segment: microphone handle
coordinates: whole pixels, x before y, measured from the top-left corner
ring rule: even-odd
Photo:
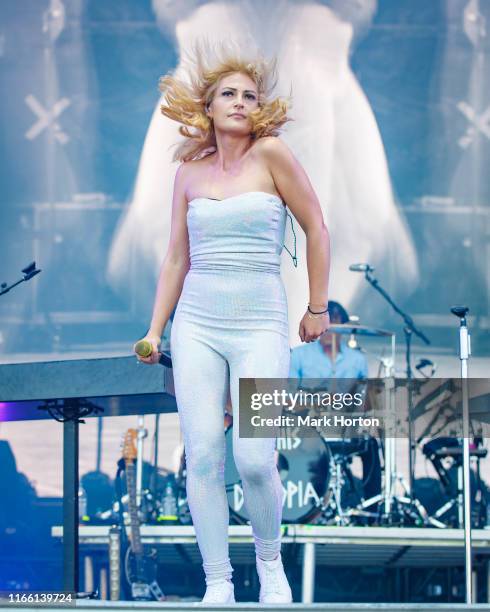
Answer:
[[[146,340],[142,340],[137,342],[135,346],[135,351],[139,356],[144,357],[149,357],[151,354],[153,349],[152,344]],[[158,352],[159,358],[159,363],[165,367],[172,368],[172,362],[170,352]]]
[[[159,363],[164,366],[168,368],[172,369],[172,363],[171,354],[168,352],[159,352]]]

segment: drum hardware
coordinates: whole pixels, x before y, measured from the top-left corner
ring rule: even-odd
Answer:
[[[384,444],[383,487],[381,493],[363,500],[354,508],[349,511],[350,516],[377,518],[381,524],[410,523],[421,525],[429,525],[445,529],[445,524],[436,517],[431,517],[420,501],[411,492],[410,486],[402,475],[397,472],[396,465],[396,438],[390,435],[389,428],[395,424],[395,381],[390,375],[382,379],[381,386],[377,388],[371,385],[370,394],[370,400],[374,405],[381,400],[385,407],[386,421]],[[367,510],[374,505],[378,508],[375,512]],[[401,496],[396,493],[397,485],[402,490]],[[376,398],[381,395],[382,400]]]
[[[346,323],[342,324],[331,324],[326,333],[333,333],[352,336],[389,337],[394,337],[394,333],[390,331],[351,323]]]
[[[430,525],[439,528],[446,528],[445,524],[437,519],[429,515],[422,503],[414,496],[410,497],[409,492],[408,485],[402,475],[396,473],[389,478],[390,474],[386,475],[386,463],[385,466],[385,484],[388,480],[393,488],[398,483],[403,490],[403,495],[394,495],[393,493],[388,497],[389,507],[389,514],[386,513],[386,495],[387,489],[382,493],[362,501],[358,506],[350,511],[350,515],[355,516],[361,516],[374,518],[378,517],[381,523],[385,525],[391,525],[399,522],[404,523],[407,521],[412,524],[421,525]],[[381,507],[384,508],[384,512],[366,512],[365,509],[380,502],[384,502]]]
[[[416,440],[416,444],[422,448],[422,452],[431,462],[437,474],[444,492],[444,498],[439,499],[440,505],[432,509],[431,516],[439,521],[443,516],[445,525],[463,528],[464,520],[463,466],[462,456],[463,452],[463,443],[457,432],[453,437],[443,436],[439,437],[441,433],[448,430],[448,426],[459,421],[460,408],[461,404],[453,401],[461,395],[461,390],[455,383],[453,379],[448,379],[431,389],[429,381],[425,381],[419,388],[418,392],[426,392],[425,396],[415,405],[413,412],[414,421],[434,410],[433,415]],[[469,486],[473,502],[478,509],[478,517],[472,517],[472,524],[477,525],[486,522],[486,490],[480,475],[480,460],[486,456],[488,451],[480,446],[481,438],[475,437],[476,444],[470,450],[470,457],[476,462],[476,481],[475,486]],[[444,465],[447,460],[451,461],[450,465]],[[422,447],[422,441],[429,439]],[[428,386],[428,392],[423,388]],[[457,514],[451,514],[455,509]]]
[[[396,439],[387,435],[385,442],[385,469],[384,474],[385,480],[383,505],[384,509],[383,520],[390,521],[392,501],[396,501],[401,506],[408,505],[413,507],[408,509],[408,513],[418,515],[425,523],[427,514],[421,503],[413,499],[413,481],[415,445],[413,441],[412,422],[412,414],[413,402],[411,382],[413,378],[411,366],[411,343],[413,334],[419,337],[425,344],[429,345],[430,341],[424,333],[416,327],[412,318],[398,306],[385,289],[381,287],[378,280],[372,274],[374,270],[368,263],[351,266],[351,271],[363,272],[366,280],[388,303],[397,314],[403,319],[404,325],[406,376],[408,383],[408,428],[409,450],[409,484],[405,484],[400,476],[396,474]],[[406,495],[396,499],[395,486],[397,481],[401,483]],[[389,414],[395,417],[393,395],[390,390],[391,398],[387,405]]]
[[[345,526],[351,524],[350,515],[343,507],[342,493],[346,482],[346,478],[350,480],[351,489],[353,486],[352,479],[352,475],[349,468],[346,464],[346,458],[339,454],[334,454],[330,453],[329,471],[332,476],[330,480],[327,492],[325,498],[329,500],[328,506],[322,505],[322,513],[326,512],[329,506],[333,512],[333,521],[336,525]]]
[[[331,325],[329,329],[332,333],[347,334],[355,338],[359,336],[369,336],[386,337],[391,339],[391,355],[380,359],[380,370],[378,374],[384,380],[384,403],[386,416],[394,421],[395,410],[394,405],[394,389],[393,372],[395,360],[395,347],[396,337],[394,332],[348,323]],[[384,449],[383,489],[382,493],[360,502],[355,508],[350,511],[351,515],[366,516],[366,508],[383,501],[382,522],[390,521],[391,515],[391,508],[396,495],[395,486],[397,481],[403,481],[401,475],[396,474],[396,438],[386,435]],[[402,503],[410,503],[405,496],[397,500]],[[369,512],[368,514],[372,519],[379,514]],[[406,486],[403,482],[404,490],[408,491]],[[368,277],[369,270],[365,273]],[[382,292],[384,290],[377,288]]]
[[[429,516],[427,512],[419,500],[412,499],[411,489],[401,474],[397,473],[396,464],[396,437],[391,436],[386,428],[383,452],[384,458],[382,492],[366,499],[361,498],[359,502],[354,508],[350,508],[344,515],[342,506],[339,502],[338,489],[332,482],[333,487],[327,500],[334,499],[329,503],[321,505],[323,513],[334,505],[338,506],[340,521],[347,521],[349,517],[365,517],[378,520],[382,523],[391,524],[397,515],[403,523],[407,520],[420,524],[429,524],[439,527],[446,527],[443,523]],[[378,336],[391,338],[391,355],[380,359],[381,368],[379,373],[382,377],[382,394],[386,417],[390,423],[395,424],[395,382],[393,376],[395,357],[395,333],[350,323],[333,325],[329,328],[329,332],[349,335],[354,337],[361,336]],[[340,457],[333,458],[336,466],[330,465],[330,480],[335,472]],[[396,492],[397,485],[401,486],[403,493],[398,496]],[[346,470],[344,464],[344,474],[348,474],[351,470]],[[376,505],[376,511],[367,510]]]
[[[379,360],[378,374],[378,378],[386,378],[390,376],[394,375],[394,364],[393,357],[380,357]]]
[[[415,442],[416,446],[420,446],[422,440],[429,435],[433,438],[448,427],[447,426],[455,420],[454,408],[450,405],[449,400],[456,389],[453,380],[449,379],[438,386],[431,391],[412,408],[412,422],[429,411],[435,406],[437,409],[429,422]],[[431,460],[442,484],[448,494],[448,480],[440,459],[435,459],[441,456],[437,453],[433,453],[433,447],[431,441],[422,448],[422,452]],[[444,528],[448,528],[448,522],[441,522],[440,520],[453,506],[456,499],[451,499],[447,502],[443,503],[441,507],[431,513],[430,518],[430,523],[437,527]],[[438,421],[440,423],[438,429],[434,430],[434,427]],[[419,393],[424,384],[418,386],[417,392]],[[412,379],[412,386],[415,381]],[[447,440],[454,440],[451,437]]]
[[[387,358],[383,364],[385,368],[391,372],[394,364],[395,344],[395,334],[390,331],[361,325],[352,321],[352,316],[349,323],[341,324],[331,324],[326,333],[332,333],[349,336],[347,344],[351,349],[363,351],[358,342],[358,336],[367,337],[387,337],[391,338],[391,359]]]
[[[404,317],[406,324],[404,327],[404,333],[406,349],[406,376],[408,387],[408,431],[409,453],[409,496],[412,497],[415,462],[415,455],[416,447],[413,438],[413,422],[412,418],[413,406],[413,388],[411,382],[413,378],[411,366],[411,347],[412,333],[416,333],[427,344],[431,343],[424,334],[416,329],[411,318],[406,315]]]
[[[432,463],[437,473],[443,488],[449,499],[433,512],[432,516],[438,519],[443,516],[448,514],[452,509],[457,508],[456,523],[452,526],[463,528],[464,522],[463,477],[463,448],[462,439],[444,437],[433,439],[424,445],[423,452]],[[475,459],[477,465],[475,486],[471,486],[471,494],[474,502],[479,502],[481,508],[485,507],[486,499],[483,483],[480,474],[480,460],[488,455],[487,449],[476,446],[470,449],[470,458]],[[445,467],[443,460],[451,457],[457,475],[455,483],[451,476],[450,469]],[[487,520],[480,511],[479,521]],[[452,520],[448,519],[450,525]]]
[[[381,369],[378,373],[378,377],[383,377],[392,375],[394,366],[395,346],[395,334],[391,331],[360,325],[352,321],[352,316],[350,322],[345,324],[333,324],[328,328],[328,333],[332,333],[344,335],[349,335],[349,340],[346,342],[349,348],[363,351],[358,342],[358,336],[369,337],[389,337],[391,340],[391,356],[387,357],[377,358],[380,362]]]

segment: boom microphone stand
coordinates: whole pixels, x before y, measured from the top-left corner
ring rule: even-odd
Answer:
[[[387,292],[380,285],[378,281],[371,273],[374,272],[374,268],[368,264],[354,264],[348,267],[351,271],[360,272],[364,272],[365,278],[369,283],[390,305],[395,312],[400,315],[404,322],[404,333],[406,350],[405,354],[408,397],[408,427],[409,449],[409,488],[408,492],[411,502],[413,503],[424,520],[427,520],[425,511],[420,503],[413,499],[413,477],[415,445],[413,440],[412,423],[413,398],[412,391],[411,346],[412,334],[417,335],[425,344],[430,344],[430,341],[424,333],[416,327],[412,318],[397,305]],[[391,474],[384,476],[392,478]]]
[[[5,294],[18,285],[23,282],[26,282],[42,271],[36,268],[35,262],[32,262],[22,270],[23,278],[8,286],[6,282],[2,282],[0,286],[0,296]]]

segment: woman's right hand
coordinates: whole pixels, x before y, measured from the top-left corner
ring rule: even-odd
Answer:
[[[137,354],[135,351],[136,342],[133,346],[133,351],[136,355],[138,360],[141,362],[151,365],[158,364],[160,356],[159,349],[161,343],[161,339],[158,335],[148,334],[139,341],[144,340],[149,341],[152,346],[152,353],[147,357],[143,357]]]

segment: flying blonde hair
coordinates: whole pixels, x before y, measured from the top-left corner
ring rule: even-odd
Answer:
[[[165,102],[160,107],[162,114],[182,124],[178,130],[186,139],[176,144],[173,161],[187,161],[204,157],[217,149],[213,122],[206,114],[206,109],[211,102],[221,79],[228,75],[239,72],[247,75],[255,82],[258,92],[258,108],[249,114],[252,126],[251,131],[252,138],[256,139],[267,136],[277,136],[286,122],[292,120],[287,114],[291,105],[290,98],[273,97],[272,93],[277,83],[277,59],[267,60],[257,52],[247,58],[237,43],[230,42],[213,45],[206,41],[198,41],[186,55],[185,61],[189,83],[169,73],[159,79],[159,89],[163,93]]]

